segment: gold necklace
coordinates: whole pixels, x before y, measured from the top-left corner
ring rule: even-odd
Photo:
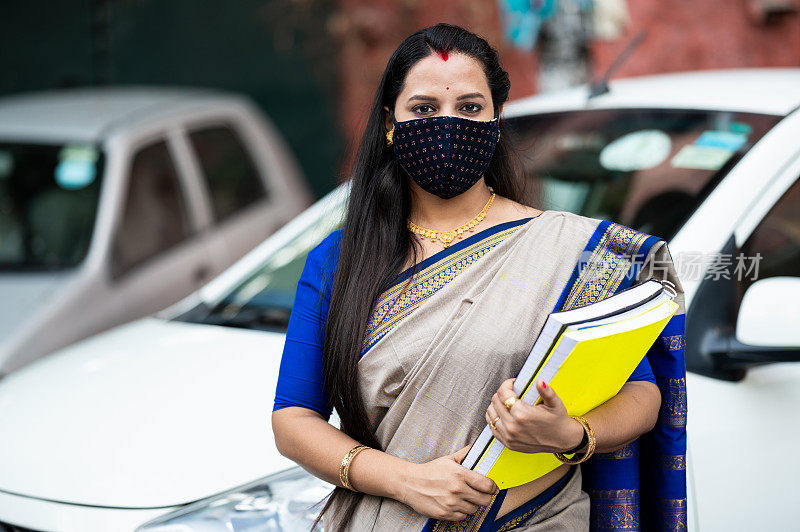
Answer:
[[[474,232],[474,227],[485,218],[486,213],[491,206],[495,197],[494,190],[490,187],[491,195],[488,201],[478,214],[474,218],[462,225],[454,229],[447,231],[437,231],[423,228],[415,224],[409,220],[407,222],[408,228],[414,233],[423,237],[431,237],[431,241],[435,242],[437,239],[443,243],[446,249],[457,236],[460,240],[463,236],[463,233],[467,231]]]

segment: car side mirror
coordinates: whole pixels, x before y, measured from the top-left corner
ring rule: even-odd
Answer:
[[[739,309],[735,335],[737,341],[751,346],[780,347],[792,346],[800,353],[800,293],[800,277],[779,276],[758,280],[751,285],[745,293]]]
[[[729,380],[740,380],[745,377],[747,368],[770,363],[800,361],[800,313],[797,302],[800,297],[800,277],[772,277],[755,281],[747,290],[740,305],[734,332],[732,322],[730,328],[723,326],[708,326],[703,330],[698,346],[698,352],[701,358],[710,362],[713,368],[712,376]],[[729,309],[733,302],[720,300],[715,304]],[[707,307],[705,312],[714,313],[715,309]]]
[[[744,296],[738,314],[735,333],[709,335],[704,343],[703,350],[707,356],[714,360],[716,367],[738,379],[743,378],[745,368],[770,363],[800,361],[800,313],[797,302],[800,297],[800,278],[790,277],[773,277],[756,281],[749,287]]]

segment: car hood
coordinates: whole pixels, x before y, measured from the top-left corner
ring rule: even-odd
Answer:
[[[85,340],[37,361],[0,380],[0,490],[46,499],[81,504],[130,508],[166,507],[198,500],[295,465],[277,452],[271,429],[271,414],[284,334],[170,321],[148,317]]]

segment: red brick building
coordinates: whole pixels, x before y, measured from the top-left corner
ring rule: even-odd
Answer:
[[[602,74],[625,47],[642,29],[647,32],[642,42],[611,78],[679,71],[735,67],[800,66],[800,0],[687,0],[666,2],[662,0],[594,0],[592,23],[597,30],[586,38],[583,48],[588,72],[582,73],[582,77],[596,77]],[[348,146],[341,175],[346,175],[363,128],[369,104],[387,60],[401,40],[417,29],[442,22],[461,25],[481,35],[499,50],[503,62],[512,79],[511,100],[542,91],[541,40],[531,49],[518,49],[505,39],[500,2],[493,0],[339,0],[338,8],[329,21],[329,29],[338,44],[340,95],[339,117]]]

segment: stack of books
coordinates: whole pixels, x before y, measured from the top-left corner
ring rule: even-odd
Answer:
[[[675,293],[667,284],[654,280],[649,280],[595,303],[571,310],[551,313],[546,321],[514,383],[514,394],[530,406],[541,402],[534,383],[543,379],[560,397],[570,415],[583,415],[616,395],[645,356],[679,306],[673,301]],[[464,466],[491,478],[502,489],[518,486],[540,477],[563,464],[551,453],[524,453],[507,449],[493,436],[491,428],[487,424],[462,462]]]

